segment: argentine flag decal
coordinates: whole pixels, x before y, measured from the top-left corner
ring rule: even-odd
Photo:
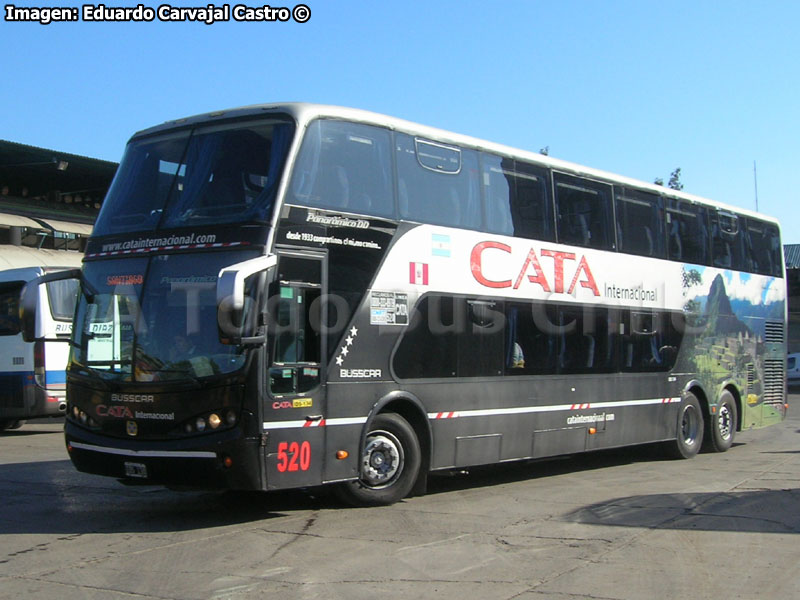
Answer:
[[[449,257],[451,256],[450,246],[451,248],[451,239],[449,235],[433,233],[432,236],[432,256]]]

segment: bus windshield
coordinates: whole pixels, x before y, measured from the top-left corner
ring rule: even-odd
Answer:
[[[156,136],[134,139],[129,143],[94,228],[95,236],[147,230],[269,220],[279,179],[294,129],[293,122],[273,120],[208,126]]]
[[[243,366],[245,356],[242,346],[221,345],[218,338],[216,304],[216,284],[219,271],[225,266],[255,257],[255,253],[239,251],[198,254],[182,254],[86,263],[84,267],[84,289],[78,301],[70,370],[109,381],[141,382],[195,380],[232,373]]]

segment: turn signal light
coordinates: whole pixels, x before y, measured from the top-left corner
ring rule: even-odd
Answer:
[[[336,452],[336,457],[338,460],[342,460],[347,459],[349,455],[348,451],[344,450],[340,450]]]
[[[588,430],[588,433],[591,435],[593,435],[597,433],[597,432],[596,428],[592,427],[591,426]]]

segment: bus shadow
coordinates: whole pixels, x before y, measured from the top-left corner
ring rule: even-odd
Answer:
[[[800,489],[762,490],[737,492],[639,495],[620,498],[587,506],[564,516],[561,520],[582,524],[655,529],[720,531],[759,533],[800,533]]]
[[[284,516],[299,512],[316,510],[331,506],[331,501],[313,490],[296,490],[268,493],[256,492],[186,490],[172,490],[159,486],[126,486],[116,480],[77,472],[68,460],[0,465],[0,496],[3,500],[4,511],[0,516],[0,537],[7,534],[56,534],[174,532],[219,528]]]
[[[466,469],[432,473],[429,478],[427,494],[434,494],[492,486],[520,481],[531,480],[643,462],[671,461],[657,445],[646,445],[599,451],[576,455],[572,455],[536,460],[529,460],[474,467]]]
[[[7,430],[0,433],[0,438],[11,438],[58,434],[63,436],[63,426],[57,429],[25,429],[24,425],[23,428],[15,430]]]

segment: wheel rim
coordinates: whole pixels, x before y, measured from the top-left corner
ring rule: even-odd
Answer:
[[[700,421],[696,412],[693,406],[687,406],[683,413],[681,429],[684,445],[691,446],[696,443],[699,431],[699,425]]]
[[[732,433],[732,413],[729,406],[726,404],[722,404],[719,409],[717,424],[720,437],[724,440],[728,440]]]
[[[392,484],[399,476],[403,468],[404,456],[402,446],[398,439],[392,434],[386,431],[375,431],[368,435],[361,462],[361,481],[365,486],[375,489],[386,487]]]

